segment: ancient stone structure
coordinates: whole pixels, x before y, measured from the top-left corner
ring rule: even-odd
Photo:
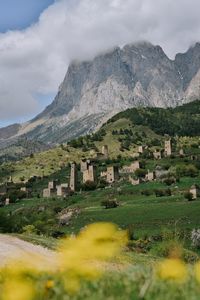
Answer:
[[[104,155],[105,159],[108,159],[109,155],[109,152],[107,144],[106,146],[105,144],[102,148],[102,154]]]
[[[198,159],[198,156],[196,155],[191,155],[191,160],[195,161],[196,160]]]
[[[137,178],[139,179],[135,179],[130,176],[129,177],[129,182],[133,185],[139,185],[141,183],[141,179]]]
[[[83,183],[86,183],[88,181],[92,182],[96,182],[96,166],[92,165],[89,165],[87,171],[86,169],[83,173]]]
[[[31,195],[31,190],[32,192],[31,188],[23,187],[20,189],[20,191],[25,192],[27,197]]]
[[[85,160],[81,160],[81,165],[80,163],[81,167],[81,172],[83,172],[87,170],[89,165],[91,162],[90,160],[84,159]]]
[[[77,189],[78,181],[78,177],[77,166],[75,162],[74,161],[71,165],[70,181],[70,187],[71,191],[75,192]]]
[[[171,156],[172,152],[172,148],[171,139],[167,140],[165,142],[165,146],[164,149],[165,147],[164,153],[165,151],[165,156]]]
[[[48,188],[45,188],[43,191],[43,197],[46,198],[52,197],[56,196],[56,187],[57,181],[54,180],[48,183]]]
[[[64,183],[66,184],[57,185],[56,190],[57,188],[57,196],[60,197],[65,197],[69,195],[70,193],[70,191],[68,183]]]
[[[98,160],[104,160],[105,158],[104,154],[101,152],[96,152],[95,154],[95,158]]]
[[[162,152],[158,150],[157,150],[153,152],[153,155],[154,159],[158,160],[162,159]]]
[[[56,190],[56,187],[57,181],[54,180],[48,183],[48,188],[51,189]]]
[[[8,206],[10,203],[10,199],[8,198],[6,198],[5,202],[5,206]]]
[[[200,190],[198,186],[197,185],[193,185],[190,189],[190,191],[189,191],[192,195],[193,196],[192,199],[195,200],[200,196]]]
[[[148,170],[148,173],[146,175],[146,180],[149,181],[154,181],[156,179],[156,175],[155,171],[151,172]]]
[[[138,153],[141,154],[144,152],[144,147],[143,146],[139,146],[138,149]]]
[[[112,183],[118,181],[119,179],[119,170],[117,166],[111,166],[113,167],[108,167],[107,170],[107,181],[108,183]]]
[[[103,171],[100,173],[100,177],[106,177],[107,175],[107,171]]]
[[[135,161],[129,166],[123,166],[123,168],[119,171],[122,173],[126,173],[126,174],[130,173],[134,173],[137,169],[140,169],[141,165],[139,161],[135,160],[137,161]]]
[[[184,156],[184,150],[182,149],[180,149],[179,154],[180,156]]]
[[[43,197],[46,198],[54,197],[56,194],[56,189],[48,188],[47,188],[43,190]]]

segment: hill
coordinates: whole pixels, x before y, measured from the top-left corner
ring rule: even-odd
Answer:
[[[139,145],[148,145],[150,150],[161,149],[165,139],[164,135],[167,134],[176,139],[179,149],[184,148],[190,152],[190,147],[193,146],[193,153],[200,143],[200,101],[196,101],[176,108],[160,109],[162,108],[137,108],[129,109],[116,115],[103,125],[101,129],[94,134],[83,136],[79,138],[51,149],[31,155],[35,151],[32,142],[26,153],[31,156],[20,160],[14,163],[8,161],[3,163],[0,168],[0,176],[1,180],[7,180],[8,177],[12,176],[14,180],[20,181],[20,178],[28,179],[32,176],[48,176],[62,169],[62,167],[73,161],[79,162],[83,158],[95,158],[97,152],[101,152],[102,145],[108,145],[110,159],[115,159],[119,156],[123,158],[132,157],[137,153]],[[9,158],[9,150],[11,157],[19,158],[19,153],[15,155],[14,146],[9,146],[12,147],[0,151],[0,155],[5,159],[3,155],[7,153],[7,158]]]
[[[179,135],[180,136],[200,136],[200,103],[197,99],[196,101],[173,108],[168,108],[164,109],[160,108],[135,108],[129,109],[116,115],[107,122],[109,124],[117,121],[123,119],[130,120],[132,124],[137,125],[144,126],[148,127],[156,133],[160,135],[164,135],[167,134],[171,136]]]

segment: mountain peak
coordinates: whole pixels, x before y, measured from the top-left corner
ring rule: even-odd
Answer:
[[[159,45],[154,45],[148,42],[144,41],[139,43],[128,44],[121,48],[115,47],[98,55],[91,60],[85,61],[73,61],[70,65],[63,82],[60,86],[58,93],[53,102],[39,115],[27,125],[28,130],[22,131],[32,138],[36,137],[42,141],[55,142],[62,142],[80,135],[86,133],[93,131],[110,117],[115,114],[128,108],[141,106],[162,107],[173,107],[200,98],[199,80],[200,72],[200,43],[197,43],[185,53],[181,54],[177,54],[174,61],[170,60]]]

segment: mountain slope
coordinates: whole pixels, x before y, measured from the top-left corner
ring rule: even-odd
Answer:
[[[150,44],[145,42],[126,46],[122,48],[117,47],[109,52],[95,57],[92,61],[80,62],[74,62],[69,66],[68,71],[54,101],[44,111],[31,121],[20,126],[15,136],[16,138],[24,135],[33,139],[36,138],[42,141],[53,143],[66,141],[70,139],[95,130],[104,122],[117,113],[129,108],[142,106],[159,107],[174,107],[200,98],[200,42],[192,47],[184,54],[177,54],[173,61],[167,57],[161,47]]]
[[[139,145],[148,145],[150,150],[161,149],[166,138],[164,135],[169,135],[175,139],[180,148],[184,148],[184,152],[190,151],[192,146],[192,154],[199,153],[200,137],[200,101],[195,101],[179,107],[163,109],[164,108],[133,108],[117,114],[105,123],[96,133],[78,138],[69,142],[68,145],[61,145],[43,152],[37,153],[33,156],[30,156],[17,162],[6,162],[0,165],[0,182],[8,179],[11,175],[14,180],[19,181],[23,178],[28,179],[32,176],[48,176],[52,174],[57,178],[59,172],[63,172],[62,176],[67,176],[65,166],[72,161],[80,162],[81,158],[96,158],[96,151],[100,152],[103,145],[108,145],[110,158],[115,159],[120,156],[126,159],[137,153]]]

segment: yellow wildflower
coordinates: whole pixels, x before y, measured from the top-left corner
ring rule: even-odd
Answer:
[[[54,286],[54,281],[52,280],[48,280],[45,285],[45,288],[48,290],[53,288]]]
[[[59,250],[59,263],[61,271],[66,273],[67,278],[66,280],[67,284],[65,285],[70,286],[71,281],[76,290],[78,286],[81,278],[88,279],[92,279],[98,277],[100,274],[100,269],[98,265],[99,261],[103,262],[108,260],[115,256],[127,242],[127,235],[125,231],[119,231],[115,225],[108,223],[96,223],[89,226],[82,231],[77,237],[64,240]]]
[[[186,279],[187,273],[187,269],[185,264],[179,259],[167,259],[159,263],[157,271],[158,275],[161,279],[168,280],[177,280],[181,281]]]
[[[194,268],[195,274],[195,276],[198,282],[200,282],[200,262],[199,262],[197,263],[196,264]]]
[[[3,286],[2,295],[2,300],[29,300],[33,299],[34,295],[35,295],[35,291],[33,286],[32,283],[27,280],[23,279],[16,279],[12,278],[14,279],[8,280],[6,281]]]

